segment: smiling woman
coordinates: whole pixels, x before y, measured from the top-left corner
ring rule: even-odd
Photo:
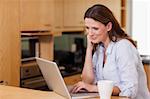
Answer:
[[[85,89],[90,92],[98,92],[97,86],[97,82],[103,80],[109,80],[113,81],[113,91],[112,95],[116,95],[129,97],[133,99],[149,99],[150,95],[149,91],[148,90],[146,76],[140,56],[136,48],[136,44],[135,43],[122,29],[110,9],[103,5],[97,4],[98,5],[94,5],[87,10],[84,16],[85,26],[86,26],[87,38],[87,45],[85,61],[84,66],[82,73],[82,81],[75,84],[72,90],[73,93],[79,92],[81,89]]]

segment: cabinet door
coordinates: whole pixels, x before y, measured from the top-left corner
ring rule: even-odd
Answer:
[[[17,86],[19,86],[20,81],[20,55],[20,43],[19,26],[19,0],[0,0],[0,82],[3,84]]]
[[[53,24],[54,22],[53,26],[53,30],[52,30],[54,34],[54,36],[56,36],[61,35],[61,34],[63,27],[63,0],[55,0],[54,7],[54,20]]]
[[[49,32],[52,28],[52,26],[54,22],[54,1],[56,0],[41,0],[41,6],[40,4],[41,7],[39,12],[40,14],[40,30],[49,30]]]
[[[40,51],[40,57],[45,59],[50,60],[52,61],[54,58],[53,53],[54,55],[54,48],[53,48],[54,46],[53,42],[54,44],[53,40],[53,36],[41,36],[39,37]]]
[[[78,28],[82,28],[84,26],[83,21],[83,17],[84,13],[85,9],[84,11],[85,5],[85,0],[64,0],[64,19],[63,17],[64,23],[64,28],[74,28],[74,29]]]
[[[114,14],[114,15],[118,21],[119,23],[121,20],[121,0],[86,0],[86,9],[90,7],[95,4],[102,4],[108,7]]]
[[[20,14],[21,30],[24,31],[29,31],[36,30],[34,31],[50,30],[53,18],[53,0],[21,0],[20,3],[20,10],[21,8],[20,12],[21,16]]]

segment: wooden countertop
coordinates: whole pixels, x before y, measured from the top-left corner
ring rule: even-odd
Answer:
[[[59,95],[54,92],[42,91],[30,89],[22,88],[18,87],[14,87],[10,86],[0,85],[0,99],[65,99],[65,98]],[[129,98],[119,97],[112,96],[112,99],[127,99]],[[98,99],[98,97],[96,98],[91,98],[94,99]]]

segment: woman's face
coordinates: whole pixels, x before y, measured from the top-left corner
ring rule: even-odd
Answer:
[[[108,30],[109,32],[111,28],[109,27],[111,26],[106,25],[106,26],[100,22],[98,21],[93,20],[95,19],[89,18],[85,18],[85,25],[87,34],[90,41],[95,44],[96,43],[100,43],[101,42],[105,43],[107,39],[108,40],[109,39],[108,32]]]

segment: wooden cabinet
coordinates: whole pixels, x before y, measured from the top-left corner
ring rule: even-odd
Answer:
[[[64,77],[64,82],[65,80],[66,85],[72,85],[80,81],[81,81],[81,74],[75,74],[77,75],[67,76],[69,77]]]
[[[50,60],[53,60],[53,32],[57,30],[54,28],[59,26],[58,24],[54,24],[57,19],[54,18],[56,14],[55,10],[57,10],[56,6],[58,6],[54,3],[57,3],[55,2],[60,0],[20,0],[20,32],[23,32],[22,35],[29,36],[39,36],[40,53],[40,57]]]
[[[53,30],[52,31],[54,36],[58,36],[62,34],[61,33],[63,28],[63,0],[53,0],[55,1],[54,4],[54,24],[51,26],[53,26]]]
[[[111,9],[117,19],[120,24],[121,20],[121,0],[112,0],[114,1],[110,0],[64,0],[64,6],[63,11],[64,9],[63,21],[64,31],[83,31],[84,29],[84,14],[86,10],[90,7],[95,4],[102,4],[106,6]]]
[[[0,80],[1,84],[3,84],[15,86],[19,86],[20,74],[20,65],[21,61],[20,60],[20,41],[19,24],[19,0],[0,0]]]
[[[150,64],[144,64],[144,68],[146,73],[148,86],[150,92]]]
[[[21,33],[22,36],[35,37],[33,36],[38,37],[39,49],[38,48],[39,52],[39,55],[38,56],[45,59],[49,60],[53,60],[54,52],[53,38],[53,34],[52,33],[48,31],[46,32],[47,31],[41,32],[34,33],[36,32],[33,33],[30,31],[31,32]]]
[[[20,21],[21,31],[43,31],[47,30],[50,31],[52,27],[53,22],[54,8],[54,0],[20,0]]]
[[[121,19],[121,0],[86,0],[86,9],[90,7],[95,4],[102,4],[106,6],[111,10],[118,21],[119,23]]]
[[[45,59],[53,61],[54,57],[53,59],[54,55],[54,49],[53,40],[53,36],[51,35],[47,36],[41,36],[39,37],[40,51],[40,57]]]
[[[83,31],[84,22],[83,18],[85,10],[85,0],[64,0],[64,4],[63,4],[64,6],[63,11],[64,9],[63,22],[64,31],[76,31],[80,30],[78,31]]]

